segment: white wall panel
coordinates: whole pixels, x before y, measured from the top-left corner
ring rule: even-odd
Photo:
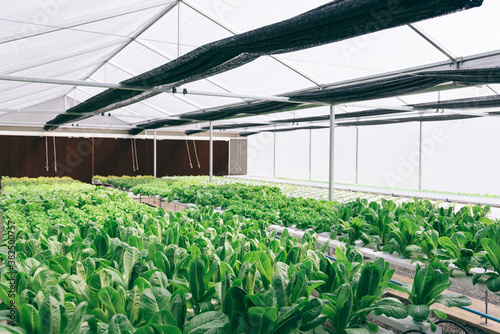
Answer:
[[[296,179],[307,180],[309,176],[309,131],[305,130],[299,130],[295,131],[278,133],[276,135],[276,176],[279,177]]]
[[[359,132],[359,176],[358,183],[364,185],[369,185],[399,188],[410,188],[414,189],[418,188],[419,134],[419,122],[394,125],[388,125],[360,127]]]
[[[274,142],[274,135],[270,133],[264,133],[266,132],[248,137],[248,175],[255,175],[267,177],[273,177],[273,164]]]
[[[491,194],[500,196],[500,134],[498,130],[500,126],[500,118],[493,117],[468,120],[431,123],[424,124],[423,131],[424,144],[423,149],[423,189],[448,191],[453,192]]]

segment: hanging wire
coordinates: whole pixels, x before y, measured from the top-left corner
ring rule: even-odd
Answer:
[[[198,167],[199,168],[201,168],[201,164],[200,164],[197,152],[196,143],[194,139],[193,142],[193,143],[195,155],[197,161]]]
[[[135,157],[134,152],[133,139],[131,139],[131,145],[132,161],[133,169],[134,173],[136,171],[135,164]]]
[[[135,157],[136,167],[136,171],[140,170],[139,169],[138,159],[137,152],[136,139],[134,139],[134,145]]]
[[[185,143],[186,141],[186,145],[189,161],[190,167],[193,168],[192,160],[191,159],[190,152],[188,144],[188,142],[186,139]]]
[[[46,135],[45,140],[45,147],[46,159],[46,163],[45,167],[46,171],[49,171],[49,164],[48,147],[48,138]]]
[[[54,154],[54,171],[57,172],[57,162],[56,147],[56,143],[55,136],[53,136],[53,140]]]

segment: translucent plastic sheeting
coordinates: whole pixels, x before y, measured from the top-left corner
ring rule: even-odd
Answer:
[[[339,82],[408,68],[446,60],[448,59],[430,44],[418,35],[407,26],[403,26],[357,37],[331,44],[278,56],[279,59],[283,59],[312,76],[323,84]]]
[[[35,92],[40,92],[52,90],[56,88],[62,89],[62,91],[68,92],[73,88],[69,86],[58,86],[47,84],[36,84],[13,82],[6,82],[5,84],[0,86],[2,90],[2,94],[0,97],[0,103],[8,103],[15,97],[24,97],[28,100],[30,100]],[[61,69],[62,73],[58,73],[57,69],[53,67],[52,78],[61,78],[70,79],[74,77],[84,77],[90,74],[91,67],[87,66],[92,64],[82,64],[82,66],[76,66],[69,70],[69,68]]]
[[[205,92],[224,93],[231,92],[236,93],[233,86],[227,86],[214,79],[211,78],[210,81],[205,80],[201,80],[187,84],[182,86],[189,91],[198,91]],[[238,98],[227,98],[223,97],[207,96],[187,95],[186,98],[191,101],[204,108],[208,108],[220,106],[227,104],[230,104],[242,102],[245,100]],[[232,87],[230,89],[225,87]],[[216,85],[220,83],[220,86]]]
[[[248,175],[256,175],[268,177],[274,177],[274,171],[273,161],[274,153],[274,135],[269,133],[261,133],[248,138],[248,157],[247,161],[248,165]]]
[[[383,186],[388,187],[418,189],[419,135],[419,122],[394,125],[384,125],[372,127],[363,127],[359,128],[359,169],[358,180],[359,184]]]
[[[168,61],[167,59],[136,42],[132,42],[126,47],[118,54],[112,58],[112,63],[116,63],[116,64],[121,66],[128,71],[130,71],[134,74],[128,74],[129,78],[133,76],[152,69],[161,65]],[[112,78],[119,81],[112,81],[117,82],[122,80],[116,78]]]
[[[423,189],[467,193],[476,193],[496,195],[500,195],[500,179],[498,175],[498,167],[500,163],[500,157],[493,148],[497,148],[500,143],[500,133],[497,129],[500,125],[500,118],[494,117],[460,121],[432,123],[426,123],[423,127],[423,168],[422,185]],[[458,155],[456,147],[460,147]],[[463,136],[471,133],[475,135]]]
[[[177,54],[178,34],[177,35],[178,27],[178,21],[177,6],[160,18],[154,25],[153,25],[142,33],[137,39],[139,42],[154,46],[172,58],[176,58]]]
[[[337,128],[335,131],[335,144],[334,148],[335,152],[334,178],[336,183],[349,183],[354,184],[356,180],[356,128]],[[312,150],[311,179],[314,181],[323,181],[328,182],[329,178],[329,139],[330,133],[329,129],[312,130]]]
[[[299,130],[299,131],[280,133],[276,133],[276,177],[304,179],[308,179],[309,175],[309,151],[308,153],[309,145],[309,131]]]
[[[137,121],[141,122],[149,118],[160,117],[165,117],[165,114],[160,112],[157,110],[144,104],[138,104],[130,106],[126,108],[121,108],[113,111],[112,115],[118,115],[130,119],[130,123]],[[77,94],[75,97],[78,103],[88,98],[93,95],[86,91],[83,91],[79,88],[76,89]]]
[[[469,98],[485,96],[490,95],[494,95],[495,93],[485,85],[480,86],[466,87],[460,87],[456,89],[447,90],[443,90],[439,92],[434,92],[401,96],[400,98],[407,103],[410,104],[433,102],[452,99]],[[493,87],[496,85],[490,85]]]
[[[222,22],[232,29],[239,33],[247,31],[290,18],[319,6],[328,2],[324,0],[315,0],[294,2],[292,6],[288,0],[275,0],[271,2],[264,0],[216,0],[212,1],[196,0],[190,0],[185,2],[192,5],[206,13],[218,21]]]
[[[42,114],[35,114],[13,113],[7,113],[0,116],[0,125],[10,125],[7,123],[11,123],[11,125],[25,124],[27,126],[31,125],[34,126],[39,127],[49,120],[52,116],[53,118],[57,113],[51,114],[46,113]]]
[[[181,3],[180,7],[180,13],[175,12],[180,15],[180,54],[184,54],[198,47],[211,42],[228,37],[232,35],[229,31],[218,25],[204,16],[200,14],[185,4]],[[204,33],[200,33],[201,30]]]
[[[63,86],[52,86],[47,89],[45,88],[40,88],[40,85],[31,85],[24,87],[18,91],[12,90],[10,97],[5,99],[1,104],[0,102],[0,108],[4,108],[19,109],[27,108],[36,104],[51,100],[58,97],[62,97],[71,90],[71,87]],[[26,93],[28,90],[29,94]]]
[[[47,1],[1,1],[0,6],[0,19],[7,20],[12,23],[10,27],[4,24],[4,29],[0,38],[0,42],[6,42],[18,39],[19,43],[13,44],[19,49],[32,43],[32,38],[37,35],[52,33],[61,29],[77,29],[102,33],[114,33],[118,35],[127,35],[134,31],[146,17],[152,15],[144,8],[153,8],[148,10],[157,11],[165,5],[165,1],[119,1],[115,0],[107,1],[89,0],[76,2],[64,0],[51,0]],[[71,38],[63,41],[71,42]],[[93,25],[88,24],[90,21]]]
[[[91,81],[108,83],[109,82],[118,82],[126,79],[130,77],[131,75],[124,71],[107,63],[102,66],[94,73],[92,75],[89,79]]]
[[[71,57],[77,54],[85,54],[92,50],[96,50],[96,45],[122,45],[129,41],[129,37],[163,7],[154,8],[125,15],[119,15],[103,20],[87,18],[86,22],[91,21],[92,23],[79,25],[75,24],[71,25],[72,28],[64,29],[64,26],[54,26],[47,31],[35,32],[22,39],[15,39],[11,42],[6,41],[0,45],[1,55],[9,58],[8,67],[5,65],[1,68],[7,72],[16,71],[30,63],[42,65],[47,62],[66,57]],[[109,55],[111,51],[105,50],[101,47],[99,58]],[[46,26],[38,24],[34,28],[46,28]],[[93,56],[87,53],[87,58]],[[80,15],[77,11],[74,15]],[[79,19],[74,18],[76,23]],[[17,61],[12,62],[13,58]]]
[[[41,65],[31,67],[8,73],[17,76],[28,76],[46,78],[53,78],[65,73],[74,72],[78,69],[87,69],[89,75],[100,65],[105,61],[108,53],[113,51],[116,47],[114,46],[105,48],[69,58],[51,62]],[[73,76],[74,80],[82,80],[87,78],[87,76]]]
[[[500,35],[500,26],[498,23],[498,15],[500,12],[500,1],[490,0],[486,0],[480,8],[473,9],[465,13],[457,13],[453,15],[428,20],[418,23],[418,26],[422,28],[449,50],[457,57],[466,56],[485,52],[493,50],[500,49],[500,39],[496,37]]]
[[[244,92],[248,94],[271,95],[288,92],[289,91],[307,88],[311,86],[311,82],[303,77],[287,68],[283,65],[275,61],[269,57],[262,57],[250,63],[222,74],[215,75],[213,78],[238,92]],[[240,79],[245,77],[245,80]]]
[[[177,115],[177,114],[195,110],[198,108],[182,100],[183,96],[176,96],[168,94],[161,94],[146,100],[145,102],[157,106],[173,116]]]
[[[122,129],[127,129],[130,125],[128,121],[128,119],[124,120],[121,120],[118,118],[106,116],[97,116],[95,117],[81,121],[75,124],[76,127],[76,124],[83,127],[86,125],[90,125],[98,127],[105,128],[104,129],[109,126],[112,127],[122,127]]]
[[[13,72],[24,67],[27,62],[33,63],[37,62],[41,65],[54,59],[54,57],[61,58],[64,54],[74,55],[76,49],[81,53],[85,53],[91,50],[95,50],[95,44],[101,44],[114,45],[125,43],[129,38],[101,35],[97,35],[84,32],[63,30],[51,33],[52,37],[48,38],[44,35],[30,38],[28,43],[19,44],[28,40],[22,40],[15,42],[0,44],[0,64],[10,64],[2,67],[3,71],[8,72]]]
[[[230,38],[222,39],[199,48],[177,60],[123,82],[123,84],[138,85],[168,85],[172,87],[187,82],[191,82],[212,75],[233,70],[256,59],[261,56],[295,51],[330,43],[366,33],[368,27],[367,20],[373,23],[370,31],[382,30],[431,17],[442,15],[481,5],[482,0],[434,1],[424,3],[420,2],[407,1],[404,6],[394,9],[390,3],[380,3],[376,1],[363,3],[354,1],[348,2],[331,2],[285,21],[270,25]],[[70,111],[82,114],[82,116],[62,115],[43,128],[53,130],[56,124],[62,124],[66,122],[87,117],[91,111],[111,110],[153,96],[158,93],[123,92],[109,91],[76,107]],[[374,12],[384,12],[389,12],[389,20],[375,22]],[[147,82],[152,80],[156,83]]]
[[[97,0],[88,0],[76,2],[65,0],[29,0],[27,1],[1,1],[0,8],[1,18],[22,21],[25,26],[21,28],[14,26],[10,29],[2,30],[1,42],[14,39],[25,38],[38,34],[50,32],[60,28],[68,28],[82,25],[89,22],[93,22],[105,19],[111,17],[122,16],[127,13],[139,11],[136,17],[138,20],[142,14],[140,12],[147,8],[157,6],[159,8],[172,1],[156,0],[148,0],[144,1],[132,0],[109,0],[105,1]],[[138,23],[132,23],[132,27]]]
[[[146,46],[150,49],[159,54],[165,57],[165,62],[175,59],[177,54],[177,43],[163,42],[154,40],[138,38],[137,41],[142,45]],[[154,28],[157,25],[153,25]],[[158,36],[159,39],[162,36]],[[148,29],[146,32],[150,31]],[[140,35],[143,36],[144,34]]]

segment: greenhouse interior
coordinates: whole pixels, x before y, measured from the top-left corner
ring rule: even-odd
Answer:
[[[269,0],[107,0],[27,0],[0,2],[0,190],[0,333],[49,334],[239,334],[500,333],[500,154],[496,148],[500,143],[500,0]]]

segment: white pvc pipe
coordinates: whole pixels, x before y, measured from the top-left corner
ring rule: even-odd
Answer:
[[[157,177],[157,143],[156,128],[154,131],[154,177]]]
[[[309,138],[309,181],[312,181],[312,129],[310,129]]]
[[[355,184],[358,184],[359,166],[359,127],[356,127],[356,147],[355,166]]]
[[[419,125],[420,125],[419,130],[419,166],[418,185],[418,189],[421,190],[422,188],[422,140],[423,140],[422,136],[423,128],[422,130],[423,124],[422,120]]]
[[[210,122],[210,131],[209,150],[209,182],[212,183],[213,181],[213,126],[211,120]]]
[[[333,105],[331,105],[330,108],[330,135],[329,166],[329,200],[332,201],[334,200],[334,139],[335,117],[335,110]]]

